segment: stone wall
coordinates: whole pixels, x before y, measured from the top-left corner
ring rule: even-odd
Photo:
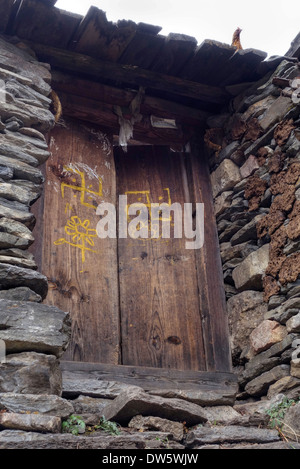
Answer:
[[[229,112],[208,119],[209,129],[206,134],[206,143],[209,159],[227,302],[234,369],[239,377],[240,399],[257,398],[264,396],[270,397],[280,392],[293,396],[300,396],[300,183],[300,107],[298,103],[295,78],[300,76],[298,60],[285,58],[261,80],[233,99]]]
[[[7,399],[13,407],[16,421],[11,423],[12,414],[9,415],[10,425],[15,425],[27,429],[29,419],[32,427],[40,431],[60,431],[61,423],[61,415],[69,415],[73,408],[69,403],[61,398],[62,390],[62,375],[59,364],[59,359],[66,347],[70,336],[69,314],[41,303],[47,294],[48,286],[47,278],[38,272],[35,260],[29,249],[34,240],[32,232],[35,225],[35,218],[31,211],[31,206],[42,194],[44,178],[39,166],[47,160],[49,153],[45,135],[54,126],[54,118],[51,108],[51,73],[47,64],[38,63],[31,51],[22,44],[8,42],[0,38],[0,222],[0,338],[5,344],[6,357],[0,364],[0,410],[0,428],[8,426],[4,423],[8,415],[2,411],[8,407],[1,402]],[[29,416],[34,401],[43,412],[52,413],[51,418],[41,415]]]

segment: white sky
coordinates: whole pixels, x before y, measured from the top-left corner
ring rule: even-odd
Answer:
[[[243,29],[241,40],[243,48],[254,48],[267,52],[269,56],[276,55],[284,55],[289,48],[292,41],[300,30],[300,0],[295,0],[172,0],[57,0],[56,7],[84,15],[92,4],[106,12],[108,20],[115,22],[122,19],[130,19],[137,23],[142,22],[163,27],[160,34],[167,35],[171,32],[185,34],[195,37],[199,44],[205,39],[213,39],[230,45],[234,30],[238,27]]]

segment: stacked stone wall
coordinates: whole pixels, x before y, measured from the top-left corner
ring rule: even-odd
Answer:
[[[300,248],[300,108],[298,94],[300,70],[298,61],[294,59],[283,59],[274,70],[269,72],[267,76],[233,99],[229,112],[209,118],[206,142],[209,158],[217,224],[218,229],[230,328],[232,352],[235,371],[239,375],[240,399],[270,397],[280,392],[299,397],[300,393]]]

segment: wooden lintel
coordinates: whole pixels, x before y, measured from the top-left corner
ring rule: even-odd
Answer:
[[[230,95],[222,88],[215,86],[211,86],[186,80],[172,76],[162,74],[130,65],[103,61],[85,55],[32,42],[26,41],[35,52],[40,60],[50,63],[52,67],[71,72],[75,72],[84,76],[107,80],[111,82],[149,89],[183,97],[190,98],[207,105],[224,105],[230,99]]]
[[[95,125],[99,125],[108,132],[115,135],[119,135],[119,119],[117,115],[114,111],[114,106],[110,104],[105,103],[91,99],[63,93],[59,93],[63,112],[63,116],[66,116],[78,119],[82,121],[89,122]],[[190,127],[185,131],[179,126],[177,130],[167,129],[154,129],[151,125],[149,117],[145,116],[142,120],[134,125],[133,138],[138,141],[155,145],[183,145],[187,143],[193,132],[194,128]]]
[[[91,80],[79,78],[74,75],[60,72],[56,70],[52,70],[52,87],[58,93],[70,94],[103,102],[103,103],[128,107],[136,95],[136,93],[130,90],[110,86]],[[209,116],[209,113],[198,109],[187,106],[171,101],[151,96],[145,94],[141,106],[141,113],[144,115],[153,115],[165,118],[172,118],[179,122],[187,125],[196,126],[203,125]]]

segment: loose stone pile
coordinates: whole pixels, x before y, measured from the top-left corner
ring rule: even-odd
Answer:
[[[233,358],[236,371],[239,376],[240,392],[239,399],[270,397],[282,392],[294,398],[300,397],[300,253],[300,107],[297,95],[297,81],[300,71],[297,59],[284,58],[268,76],[232,100],[232,112],[209,119],[210,135],[214,135],[214,144],[218,144],[217,151],[209,150],[211,173],[227,300]]]

